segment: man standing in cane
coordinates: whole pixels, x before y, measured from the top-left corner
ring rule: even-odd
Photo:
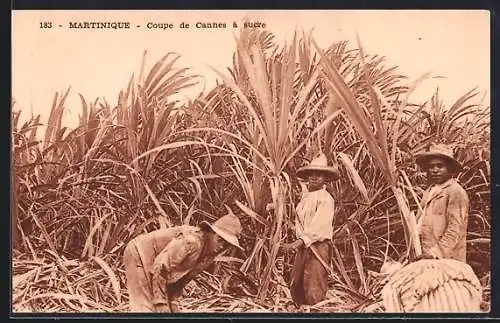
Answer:
[[[423,213],[419,219],[420,235],[423,257],[432,258],[450,258],[461,261],[466,262],[466,242],[468,218],[469,200],[466,192],[454,177],[461,169],[460,163],[454,158],[452,148],[442,144],[435,144],[430,147],[429,151],[416,156],[416,163],[427,172],[428,181],[430,185],[424,193],[422,200]]]
[[[329,273],[325,267],[330,265],[331,246],[333,233],[334,203],[333,197],[326,191],[325,186],[327,180],[333,180],[338,178],[338,171],[336,167],[328,167],[326,155],[321,152],[309,165],[301,168],[297,171],[297,175],[307,179],[308,183],[307,187],[308,191],[304,193],[296,208],[296,232],[298,240],[286,247],[297,250],[291,287],[292,297],[297,304],[312,305],[325,299],[328,288],[328,277]]]
[[[482,285],[473,270],[466,262],[466,241],[468,217],[469,200],[466,192],[454,177],[461,169],[460,163],[454,158],[452,148],[442,144],[433,144],[428,151],[416,156],[416,162],[426,172],[429,185],[422,198],[422,211],[418,224],[422,250],[422,256],[416,261],[404,266],[398,263],[391,264],[382,267],[393,268],[383,274],[387,281],[381,292],[384,306],[386,312],[479,312],[482,299]]]

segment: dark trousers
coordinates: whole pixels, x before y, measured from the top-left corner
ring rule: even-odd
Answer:
[[[299,304],[308,305],[313,305],[325,299],[328,288],[328,272],[314,254],[310,248],[306,248],[302,246],[297,253],[292,277],[291,290],[291,294],[294,301]],[[330,266],[331,248],[331,242],[327,239],[326,241],[316,242],[313,245],[319,255],[327,266]]]

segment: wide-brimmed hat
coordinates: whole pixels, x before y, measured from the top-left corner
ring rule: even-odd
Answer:
[[[201,227],[206,229],[209,228],[226,241],[232,245],[237,247],[242,250],[244,249],[239,245],[238,238],[241,234],[242,230],[241,224],[238,218],[231,212],[226,215],[220,218],[212,224],[211,224],[206,221],[202,221],[200,224]]]
[[[298,177],[306,176],[308,172],[313,171],[318,171],[324,173],[332,179],[338,179],[339,175],[338,167],[336,165],[332,166],[328,166],[327,159],[326,155],[324,153],[320,153],[311,161],[309,165],[299,168],[296,173]]]
[[[428,162],[430,158],[434,158],[436,157],[444,159],[451,167],[453,172],[457,172],[461,170],[462,166],[458,160],[454,157],[453,150],[450,146],[443,144],[431,144],[428,151],[416,155],[416,162],[422,169],[427,170],[428,166]]]

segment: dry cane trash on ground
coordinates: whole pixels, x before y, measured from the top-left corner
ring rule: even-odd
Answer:
[[[17,257],[13,259],[12,300],[13,312],[75,313],[90,312],[128,312],[128,300],[124,272],[118,265],[119,261],[116,256],[95,257],[89,260],[65,259],[57,257],[48,250],[45,254],[34,260]],[[296,306],[289,296],[288,286],[278,285],[283,295],[262,303],[246,289],[240,287],[234,295],[224,291],[224,283],[214,275],[204,272],[185,287],[180,303],[181,312],[259,313],[276,312],[384,312],[379,299],[361,302],[342,290],[341,286],[332,285],[325,300],[313,306],[301,307]],[[489,303],[489,277],[481,279],[484,288],[484,304]],[[485,312],[490,309],[485,307]]]
[[[48,251],[35,260],[18,257],[13,259],[12,302],[13,312],[40,312],[51,313],[58,312],[62,313],[75,312],[128,312],[128,297],[125,282],[124,270],[114,264],[120,261],[116,257],[106,256],[101,258],[95,257],[89,260],[66,259],[57,257]],[[297,312],[301,311],[316,312],[349,312],[358,305],[345,298],[334,290],[330,290],[326,300],[304,310],[296,306],[289,296],[288,286],[279,285],[282,292],[285,296],[275,298],[264,303],[258,302],[256,297],[244,288],[238,290],[237,294],[229,294],[223,291],[223,282],[215,276],[205,272],[185,286],[180,302],[181,312]]]

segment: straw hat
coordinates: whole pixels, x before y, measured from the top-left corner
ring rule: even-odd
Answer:
[[[304,176],[310,171],[318,171],[323,172],[328,175],[332,179],[337,179],[339,176],[338,166],[328,166],[327,159],[326,155],[324,153],[320,153],[311,161],[309,165],[302,167],[297,170],[297,174],[299,177]]]
[[[205,229],[209,228],[225,240],[232,245],[237,247],[242,250],[244,249],[239,245],[238,238],[241,234],[242,230],[241,224],[238,218],[231,212],[226,215],[220,218],[212,224],[211,224],[206,221],[201,222],[200,226]]]
[[[430,158],[437,157],[444,159],[452,168],[452,172],[458,172],[462,167],[459,161],[455,159],[452,148],[450,146],[442,144],[431,144],[427,152],[421,153],[416,155],[416,162],[422,169],[427,170],[427,164]]]

